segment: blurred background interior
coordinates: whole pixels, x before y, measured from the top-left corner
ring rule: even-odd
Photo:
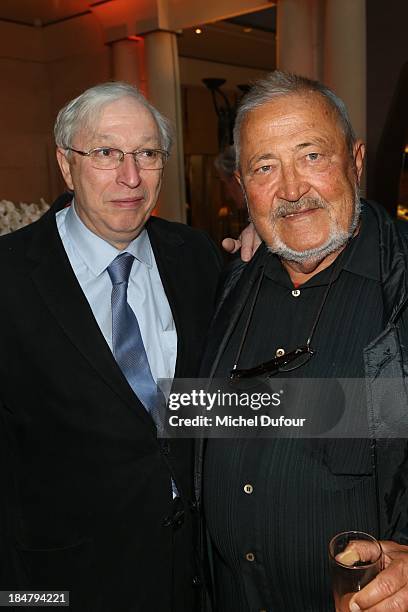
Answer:
[[[0,118],[2,141],[0,152],[0,200],[39,202],[42,197],[49,203],[65,189],[55,161],[52,129],[56,114],[66,102],[94,84],[111,79],[127,81],[138,86],[157,107],[175,123],[178,142],[169,162],[157,213],[166,218],[185,222],[208,231],[217,242],[225,235],[236,235],[247,219],[242,196],[232,176],[234,160],[231,146],[231,131],[236,105],[253,80],[277,68],[295,72],[324,81],[345,100],[358,136],[367,142],[368,159],[363,188],[366,197],[380,201],[393,215],[408,216],[408,0],[244,0],[0,0]]]

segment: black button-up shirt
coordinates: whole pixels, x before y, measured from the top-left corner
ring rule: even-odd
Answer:
[[[328,542],[335,533],[351,529],[378,534],[375,480],[370,440],[258,439],[210,440],[207,447],[204,475],[204,502],[208,526],[213,544],[219,612],[274,611],[326,612],[333,608],[328,570]],[[332,283],[311,343],[316,352],[308,363],[292,374],[297,377],[326,378],[358,378],[364,376],[363,350],[383,329],[383,310],[379,266],[379,248],[378,231],[373,213],[363,211],[360,233],[348,245],[333,275],[332,266],[316,275],[303,285],[295,287],[275,254],[267,257],[263,279],[239,362],[239,367],[252,367],[275,356],[278,348],[287,352],[305,344],[331,277]],[[227,376],[232,367],[248,316],[251,300],[251,295],[219,365],[217,377]],[[329,397],[324,409],[331,410]]]

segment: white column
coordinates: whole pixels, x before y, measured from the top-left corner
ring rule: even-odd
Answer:
[[[319,79],[321,75],[321,33],[322,11],[322,0],[279,0],[277,7],[277,67],[281,70],[296,73],[314,79]]]
[[[146,92],[146,81],[144,65],[144,42],[141,37],[135,40],[127,39],[114,42],[111,44],[112,52],[112,73],[114,80],[124,81],[133,85]]]
[[[326,0],[324,56],[324,82],[338,94],[344,101],[348,108],[353,126],[358,137],[365,140],[366,136],[366,0]]]
[[[158,214],[166,219],[184,222],[186,218],[183,146],[182,114],[181,109],[181,95],[177,43],[177,38],[175,34],[167,31],[157,31],[145,35],[145,60],[148,88],[148,98],[155,107],[173,122],[175,130],[175,140],[170,158],[166,165],[163,184],[158,206]]]

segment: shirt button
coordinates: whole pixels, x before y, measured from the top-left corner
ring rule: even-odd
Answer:
[[[250,552],[246,554],[245,557],[247,561],[252,562],[255,560],[255,555],[252,553]]]
[[[279,348],[276,350],[275,357],[280,357],[284,355],[285,354],[285,350],[283,348]]]
[[[299,297],[301,292],[300,291],[299,289],[294,289],[293,291],[292,289],[292,293],[291,291],[293,297]]]
[[[253,490],[253,486],[250,484],[245,484],[244,487],[244,492],[247,494],[252,494]]]

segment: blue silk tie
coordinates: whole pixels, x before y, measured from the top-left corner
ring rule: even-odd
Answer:
[[[117,256],[107,268],[112,284],[111,306],[112,310],[112,337],[113,353],[116,360],[131,387],[146,409],[151,415],[157,426],[158,425],[159,409],[165,400],[153,378],[137,319],[127,300],[127,291],[130,272],[134,259],[133,255],[126,252]]]
[[[107,268],[112,284],[111,306],[112,310],[112,341],[114,357],[134,392],[152,417],[158,431],[162,431],[163,426],[161,413],[165,406],[165,399],[153,378],[144,345],[137,319],[127,300],[127,292],[130,272],[134,259],[133,255],[126,252],[117,256]],[[171,483],[174,498],[179,495],[176,485],[172,478]]]

